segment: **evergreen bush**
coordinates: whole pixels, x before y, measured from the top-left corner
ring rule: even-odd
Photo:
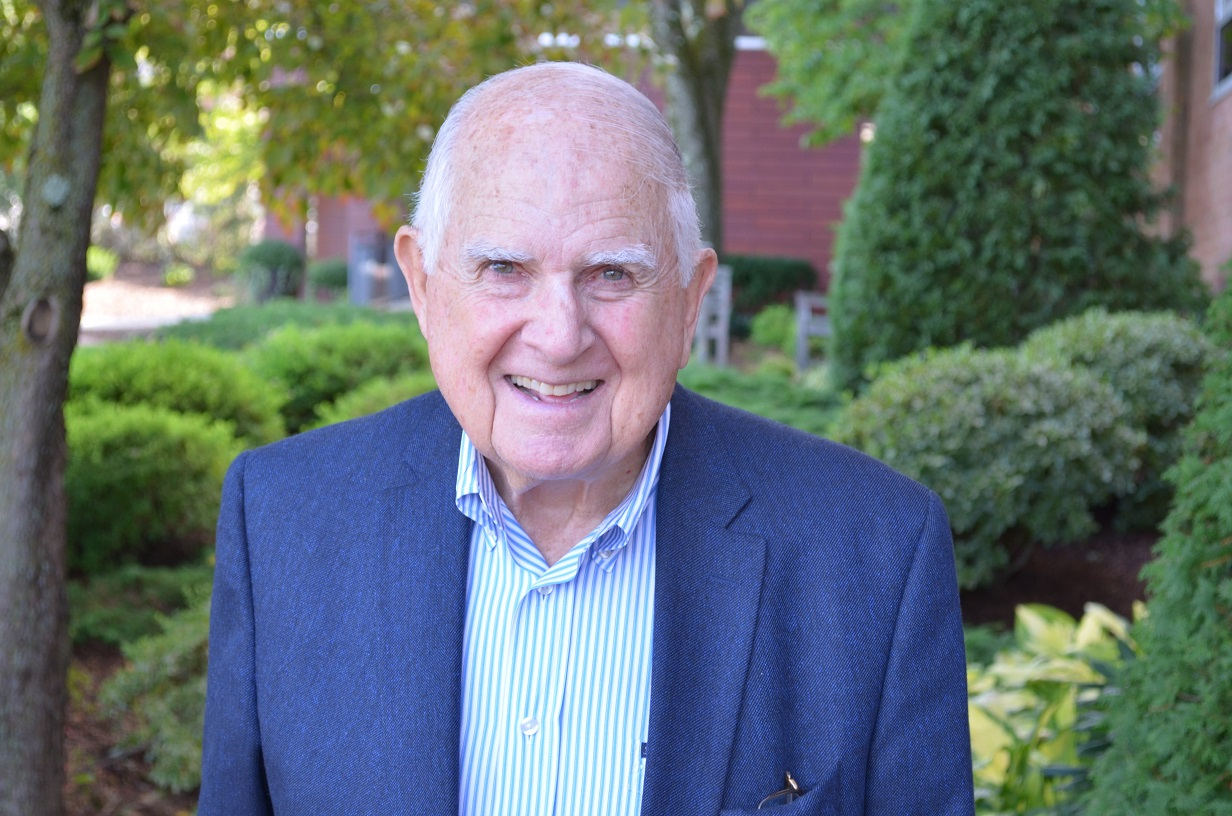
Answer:
[[[100,697],[104,707],[125,731],[121,744],[124,748],[141,750],[150,766],[149,777],[158,787],[174,792],[190,791],[200,786],[208,646],[209,594],[203,591],[191,598],[187,609],[160,619],[161,632],[123,646],[128,665],[104,684]]]
[[[326,290],[332,292],[346,292],[348,287],[348,267],[345,259],[336,258],[312,262],[307,267],[307,279],[313,289]]]
[[[95,575],[131,563],[168,565],[196,558],[212,542],[225,470],[241,448],[226,424],[147,405],[124,406],[105,403],[93,403],[65,412],[69,455],[65,478],[68,507],[68,567],[74,575]]]
[[[365,322],[386,324],[409,325],[416,321],[411,311],[391,312],[378,311],[368,307],[342,303],[324,304],[282,299],[255,305],[240,305],[217,310],[206,320],[188,320],[159,329],[154,336],[159,339],[181,339],[229,350],[243,349],[260,341],[275,330],[289,324],[307,328],[337,323]]]
[[[318,409],[369,380],[428,370],[427,345],[413,323],[379,325],[371,323],[358,322],[345,325],[328,325],[310,329],[288,326],[275,332],[245,353],[254,371],[290,395],[282,410],[288,431],[295,433],[313,425],[319,420]]]
[[[1154,528],[1164,519],[1172,493],[1161,475],[1176,461],[1180,451],[1180,429],[1190,421],[1210,344],[1196,325],[1174,313],[1108,312],[1101,307],[1033,332],[1022,345],[1023,353],[1043,356],[1086,367],[1114,388],[1129,408],[1129,421],[1148,435],[1134,490],[1119,501],[1117,514],[1120,526]]]
[[[393,377],[380,377],[362,384],[331,403],[320,408],[318,426],[324,426],[372,414],[401,402],[434,390],[437,384],[430,369]]]
[[[750,338],[754,343],[776,349],[789,357],[795,357],[796,320],[794,310],[786,305],[774,304],[764,308],[754,316],[751,324]]]
[[[771,304],[789,302],[795,290],[814,290],[818,285],[816,271],[810,261],[804,259],[751,255],[726,254],[721,262],[732,267],[733,311],[745,314],[755,314]]]
[[[99,401],[125,405],[145,404],[228,422],[238,437],[250,445],[261,445],[281,438],[285,433],[279,410],[284,396],[245,366],[236,354],[175,340],[158,343],[135,341],[82,348],[74,354],[70,367],[70,399],[75,403]]]
[[[876,114],[876,138],[868,147],[860,180],[839,229],[830,299],[832,372],[840,388],[860,388],[869,366],[924,349],[970,341],[981,347],[1012,346],[1037,327],[1100,304],[1112,309],[1200,311],[1208,297],[1183,237],[1165,238],[1141,227],[1157,215],[1163,200],[1152,188],[1153,138],[1160,116],[1152,71],[1159,58],[1160,18],[1177,11],[1172,0],[1144,4],[1133,0],[918,0],[913,9],[900,74]]]
[[[836,439],[882,460],[938,493],[946,506],[954,535],[959,584],[968,589],[989,584],[1026,556],[1034,545],[1081,540],[1097,529],[1091,510],[1130,488],[1145,435],[1128,425],[1128,409],[1112,388],[1084,369],[1053,360],[1030,358],[1010,350],[980,351],[964,345],[887,365],[864,394],[849,404],[833,433]]]
[[[1232,293],[1229,289],[1213,305],[1204,326],[1216,349],[1198,397],[1195,418],[1184,434],[1182,457],[1167,476],[1177,490],[1152,562],[1142,571],[1148,589],[1148,616],[1133,629],[1145,655],[1126,669],[1120,693],[1109,705],[1112,746],[1093,768],[1094,790],[1087,809],[1088,816],[1191,816],[1229,816],[1232,812]]]
[[[764,369],[755,373],[744,373],[734,369],[703,365],[694,363],[681,370],[679,378],[681,384],[709,398],[819,436],[826,436],[844,406],[842,398],[827,388],[813,388],[793,382],[790,371]]]
[[[244,286],[247,296],[257,303],[280,297],[293,298],[298,296],[304,275],[305,261],[300,251],[289,243],[275,239],[266,239],[243,249],[239,254],[237,274]]]
[[[183,609],[188,594],[208,592],[213,574],[212,566],[202,563],[175,567],[149,567],[131,564],[90,577],[69,581],[68,586],[70,611],[69,630],[73,644],[101,643],[119,646],[159,632],[158,617]]]

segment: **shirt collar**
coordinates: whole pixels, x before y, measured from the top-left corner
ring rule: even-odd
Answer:
[[[669,431],[671,407],[669,402],[656,424],[654,442],[637,481],[619,505],[613,509],[584,541],[599,542],[599,547],[592,547],[591,556],[610,568],[611,556],[603,554],[622,549],[656,491],[662,457]],[[499,537],[504,538],[504,504],[497,491],[486,463],[464,430],[459,447],[455,502],[459,510],[475,522],[499,531]],[[619,535],[607,535],[614,527],[619,529]],[[496,545],[494,536],[488,543],[489,548]]]

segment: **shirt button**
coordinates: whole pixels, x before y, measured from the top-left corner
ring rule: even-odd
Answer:
[[[610,559],[614,556],[616,551],[612,549],[601,551],[598,555],[599,558],[605,561]]]
[[[522,733],[527,736],[532,736],[538,732],[539,728],[539,724],[536,718],[529,716],[522,719],[519,724],[519,727]]]
[[[555,585],[549,584],[537,588],[538,593],[542,596],[547,596],[552,594],[554,590]]]

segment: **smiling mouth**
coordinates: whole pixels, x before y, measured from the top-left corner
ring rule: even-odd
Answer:
[[[601,384],[602,380],[589,380],[557,385],[546,383],[521,375],[508,375],[509,382],[523,392],[538,400],[546,398],[558,399],[568,397],[576,399],[590,393]]]

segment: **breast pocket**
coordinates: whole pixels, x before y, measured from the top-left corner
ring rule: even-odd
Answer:
[[[842,816],[837,770],[829,777],[807,789],[798,799],[786,804],[768,804],[758,811],[755,802],[748,808],[728,808],[720,811],[718,816],[752,816],[756,814],[763,816],[817,816]]]

